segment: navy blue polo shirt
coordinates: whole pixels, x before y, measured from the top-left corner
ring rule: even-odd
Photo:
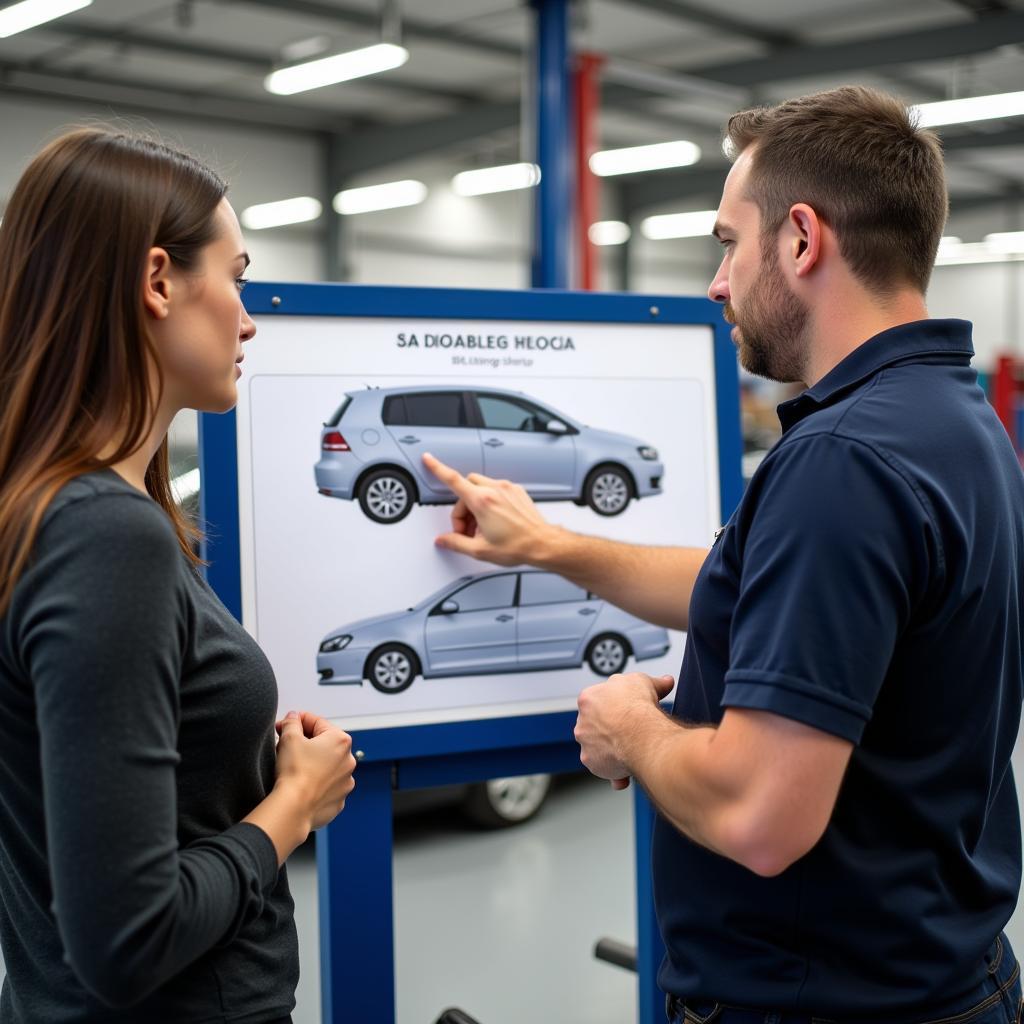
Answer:
[[[930,320],[901,325],[869,339],[804,394],[778,408],[784,435],[765,458],[698,576],[690,607],[690,629],[673,714],[691,723],[717,723],[728,706],[769,711],[844,738],[856,744],[831,822],[818,845],[777,877],[765,878],[688,840],[660,817],[655,825],[653,862],[658,918],[668,951],[658,979],[667,992],[743,1005],[840,1017],[922,1019],[921,1011],[966,999],[984,976],[983,955],[1014,910],[1021,878],[1021,825],[1010,763],[1021,711],[1024,476],[1008,438],[976,382],[969,322]]]

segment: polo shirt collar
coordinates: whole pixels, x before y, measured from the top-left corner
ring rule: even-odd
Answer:
[[[902,324],[877,334],[860,345],[812,387],[795,398],[778,405],[777,410],[784,433],[808,415],[869,380],[886,367],[905,362],[969,362],[974,354],[971,322],[959,319],[929,319]]]

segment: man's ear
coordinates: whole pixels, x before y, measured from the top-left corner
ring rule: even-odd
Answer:
[[[798,277],[803,277],[810,273],[818,264],[821,255],[822,235],[823,225],[813,208],[802,202],[791,207],[788,219],[790,258],[793,271]]]
[[[155,318],[162,320],[169,316],[173,287],[171,276],[172,263],[168,254],[163,248],[155,247],[149,250],[146,259],[142,298],[145,309]]]

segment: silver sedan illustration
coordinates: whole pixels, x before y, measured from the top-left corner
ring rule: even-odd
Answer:
[[[428,678],[579,667],[585,662],[599,677],[620,673],[631,655],[638,661],[663,656],[671,646],[667,631],[638,619],[555,574],[525,569],[495,571],[458,578],[408,610],[360,620],[333,630],[319,645],[317,664],[320,684],[361,684],[365,678],[380,692],[396,695],[409,687],[418,675]]]
[[[463,473],[476,472],[521,483],[535,500],[571,500],[607,517],[622,513],[631,499],[660,494],[664,468],[654,447],[627,435],[591,428],[520,393],[483,388],[421,387],[350,391],[321,432],[321,457],[314,469],[319,494],[358,502],[364,513],[376,523],[389,524],[402,520],[415,504],[442,504],[454,502],[454,496],[423,467],[420,456],[426,450]]]

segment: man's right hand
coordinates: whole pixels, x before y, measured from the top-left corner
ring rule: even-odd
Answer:
[[[426,467],[456,495],[457,501],[451,515],[452,531],[438,536],[435,543],[440,547],[504,566],[539,563],[544,551],[559,530],[541,516],[535,504],[523,487],[506,480],[496,480],[474,472],[465,476],[426,452],[422,458]]]

